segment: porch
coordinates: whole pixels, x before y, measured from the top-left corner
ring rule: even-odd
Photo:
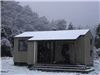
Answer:
[[[85,64],[81,64],[84,63],[82,60],[85,60],[80,58],[84,57],[81,55],[80,57],[80,53],[82,53],[82,51],[79,51],[77,45],[77,41],[75,40],[58,40],[60,41],[54,40],[56,41],[51,40],[47,41],[47,40],[45,41],[35,41],[34,44],[35,42],[34,46],[35,50],[34,49],[35,64],[34,64],[28,69],[33,70],[37,70],[52,71],[73,71],[77,72],[75,71],[80,72],[89,72],[94,70],[93,67],[89,66],[86,66]],[[81,62],[78,62],[79,60]],[[80,60],[77,59],[82,59]]]
[[[37,53],[36,51],[37,55],[36,58],[37,56],[36,60],[37,60],[36,64],[64,64],[62,65],[66,64],[64,65],[70,65],[75,64],[75,50],[72,50],[76,48],[75,47],[74,42],[76,41],[52,41],[48,40],[50,41],[37,41]]]
[[[67,72],[65,71],[70,72],[80,72],[87,73],[93,71],[94,71],[94,67],[90,66],[82,65],[68,65],[54,64],[36,64],[38,65],[34,65],[29,68],[31,70],[36,70],[49,71],[56,71],[54,72],[58,71]]]

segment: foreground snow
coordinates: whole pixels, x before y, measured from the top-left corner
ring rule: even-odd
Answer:
[[[1,60],[1,67],[2,65],[1,70],[1,75],[54,75],[52,74],[59,75],[100,75],[100,59],[96,59],[94,63],[94,65],[95,71],[90,72],[89,74],[85,74],[72,72],[46,72],[42,71],[44,72],[35,70],[30,70],[26,67],[28,66],[22,66],[24,67],[20,66],[14,66],[13,63],[13,58],[9,57],[11,58],[7,57],[3,57],[1,58],[2,62]]]

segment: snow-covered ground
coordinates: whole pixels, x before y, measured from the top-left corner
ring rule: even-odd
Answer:
[[[100,75],[100,58],[99,58],[94,61],[94,65],[95,71],[93,71],[87,74],[78,73],[74,72],[46,72],[42,71],[44,72],[35,70],[30,70],[26,67],[28,66],[14,66],[13,63],[13,58],[9,57],[2,57],[1,60],[2,60],[1,63],[1,75],[54,75],[52,74],[57,75]]]

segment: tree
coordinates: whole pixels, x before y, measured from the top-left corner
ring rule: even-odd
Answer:
[[[96,32],[95,43],[96,48],[100,48],[100,25],[99,23],[96,29]]]
[[[35,25],[34,25],[37,30],[41,31],[45,30],[49,30],[49,22],[45,16],[41,17],[35,22]]]
[[[4,37],[9,38],[12,33],[11,28],[10,27],[6,25],[4,27],[2,24],[1,29],[1,37]]]
[[[4,37],[2,37],[1,40],[1,56],[12,56],[11,54],[11,50],[10,52],[11,48],[11,44],[9,40]]]
[[[100,37],[100,24],[98,24],[98,26],[96,30],[96,34]]]
[[[51,25],[51,30],[65,30],[66,28],[66,22],[63,18],[62,20],[54,20],[56,21],[52,20],[52,21],[50,25]]]
[[[66,28],[66,22],[63,18],[62,20],[58,20],[56,21],[56,25],[58,30],[65,30]]]
[[[69,27],[68,25],[68,30],[73,30],[74,28],[72,23],[70,21]]]

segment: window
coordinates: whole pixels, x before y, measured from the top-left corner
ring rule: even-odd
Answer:
[[[22,51],[27,51],[27,41],[25,40],[19,40],[19,49],[17,50]]]

